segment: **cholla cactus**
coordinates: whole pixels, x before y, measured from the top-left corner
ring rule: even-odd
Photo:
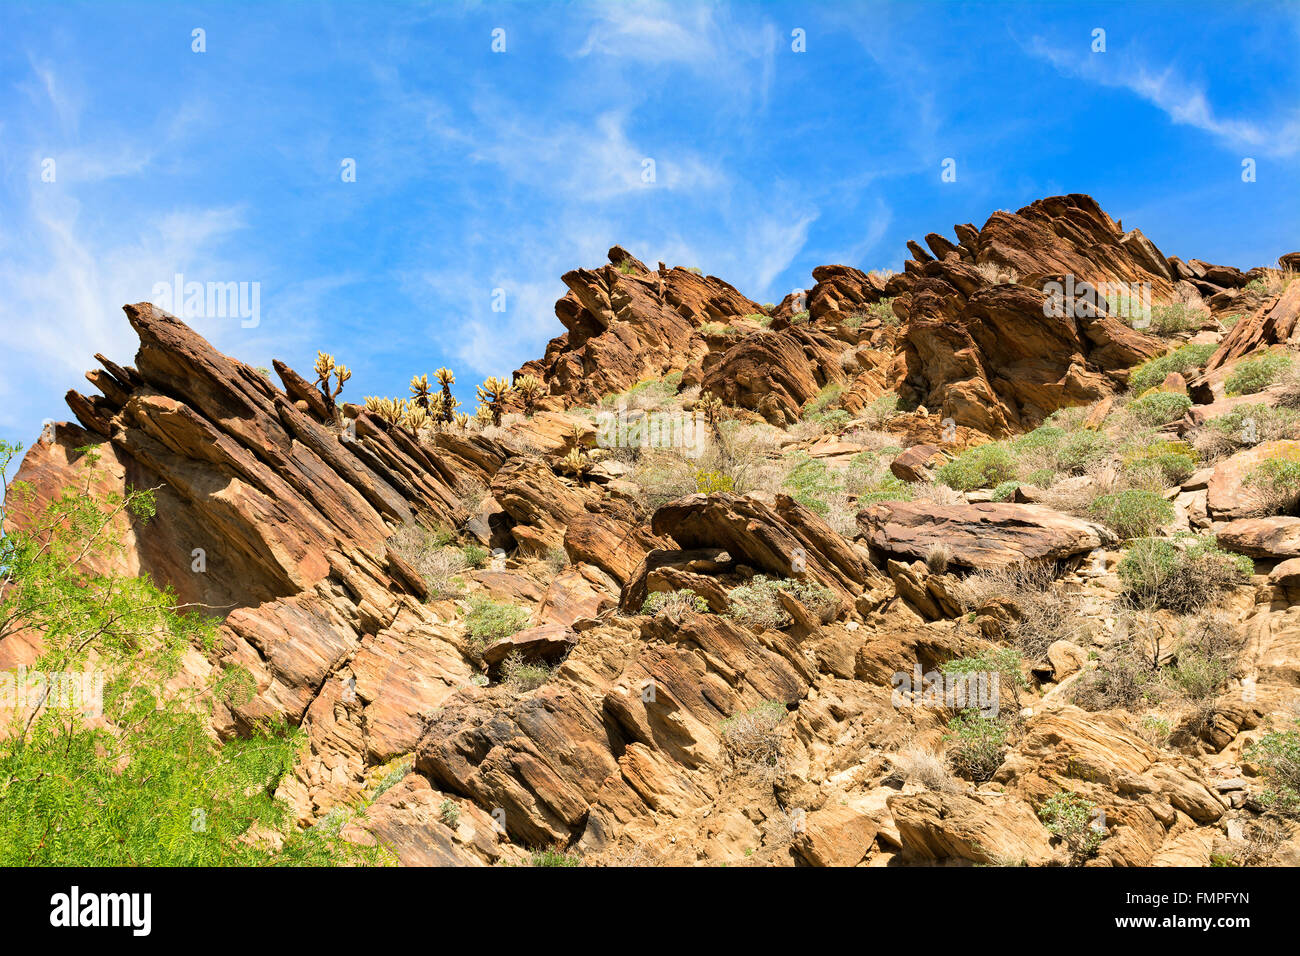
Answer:
[[[413,401],[408,404],[401,423],[412,431],[417,433],[428,426],[431,419],[428,411]]]
[[[523,411],[526,416],[530,416],[535,412],[538,399],[545,393],[545,385],[539,378],[531,374],[525,374],[515,381],[514,387],[518,392],[522,401]]]
[[[464,413],[456,413],[454,417],[454,423],[459,430],[464,430],[468,427],[469,421],[469,416]]]
[[[443,422],[451,423],[456,410],[460,403],[452,395],[450,386],[455,383],[454,373],[446,367],[441,367],[436,371],[435,375],[441,387],[441,410]]]
[[[703,412],[712,434],[715,440],[722,444],[722,434],[720,424],[722,418],[723,406],[721,399],[714,395],[710,394],[701,399],[698,404],[699,410]]]
[[[489,425],[493,423],[494,417],[492,409],[485,404],[481,404],[477,407],[474,419],[481,425]]]
[[[414,404],[427,412],[430,408],[430,388],[427,375],[419,375],[412,378],[409,388]]]
[[[394,425],[401,423],[406,416],[408,403],[404,400],[373,396],[366,396],[365,401],[365,407],[383,420]]]
[[[350,379],[352,373],[346,366],[338,364],[332,355],[319,351],[315,366],[317,376],[316,383],[323,398],[332,422],[338,424],[338,414],[335,400],[343,389],[345,382]],[[335,383],[331,386],[331,374]]]
[[[492,425],[500,425],[505,403],[513,389],[512,385],[503,379],[492,376],[485,380],[483,384],[477,387],[477,399],[491,411]]]
[[[577,476],[584,474],[591,467],[591,461],[579,447],[574,447],[559,461],[558,466],[563,472]]]

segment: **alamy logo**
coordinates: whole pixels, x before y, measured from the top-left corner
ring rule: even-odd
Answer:
[[[151,303],[183,319],[239,317],[243,328],[256,328],[260,323],[260,282],[211,282],[185,281],[183,274],[176,273],[171,282],[158,282],[153,286]]]
[[[89,927],[129,927],[137,937],[150,935],[151,929],[151,910],[152,902],[150,893],[81,893],[78,886],[73,885],[69,893],[56,893],[51,898],[50,924],[54,927],[66,928]]]
[[[678,448],[691,457],[695,457],[703,450],[707,425],[693,413],[681,412],[659,412],[629,411],[625,402],[620,402],[616,411],[603,410],[598,413],[596,422],[597,446],[601,448]]]
[[[983,717],[996,717],[1000,709],[1000,674],[996,671],[977,671],[958,673],[927,672],[923,675],[918,663],[912,673],[896,672],[891,679],[892,692],[891,700],[895,709],[918,706],[961,710],[974,707]]]
[[[34,710],[44,707],[52,710],[78,712],[87,717],[102,716],[104,679],[102,671],[70,672],[46,672],[28,669],[22,664],[16,670],[0,672],[0,712],[8,710]]]
[[[1063,282],[1049,281],[1042,287],[1046,297],[1043,308],[1045,316],[1053,318],[1072,316],[1076,318],[1094,318],[1107,315],[1125,319],[1136,329],[1146,328],[1151,322],[1151,283],[1125,283],[1076,281],[1074,275],[1066,275]]]

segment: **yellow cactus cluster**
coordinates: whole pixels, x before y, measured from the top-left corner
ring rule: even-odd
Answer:
[[[524,415],[530,416],[535,412],[537,401],[546,393],[545,385],[538,377],[531,374],[525,374],[515,381],[514,386],[519,395],[522,402]]]
[[[506,402],[513,390],[513,385],[504,379],[493,376],[486,379],[476,390],[477,397],[481,404],[479,414],[481,418],[483,409],[487,409],[492,425],[500,425]]]
[[[333,419],[336,423],[338,419],[335,401],[343,389],[344,385],[351,377],[352,373],[346,366],[337,363],[333,355],[319,351],[314,368],[317,375],[315,384],[319,389]]]

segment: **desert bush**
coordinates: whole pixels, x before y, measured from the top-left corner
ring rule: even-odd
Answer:
[[[729,593],[729,616],[753,630],[782,629],[792,622],[777,596],[777,591],[785,591],[796,599],[814,615],[820,615],[830,610],[838,604],[838,600],[830,590],[814,581],[790,579],[775,580],[762,575],[755,575],[748,584],[733,588]]]
[[[552,669],[542,664],[528,663],[520,652],[516,651],[506,656],[500,666],[501,684],[514,693],[520,694],[528,692],[545,684],[552,674]]]
[[[1225,381],[1225,391],[1231,396],[1253,394],[1263,390],[1280,378],[1293,364],[1292,358],[1288,355],[1278,352],[1269,352],[1259,358],[1240,362]]]
[[[710,494],[716,492],[730,492],[734,490],[734,481],[731,476],[714,471],[708,471],[701,469],[695,472],[696,492],[703,494]]]
[[[1020,486],[1020,482],[1016,481],[1006,481],[999,484],[993,489],[992,496],[992,500],[998,502],[1006,502],[1014,500],[1016,491]]]
[[[823,460],[810,458],[801,452],[796,452],[793,457],[794,465],[782,484],[799,503],[823,516],[829,512],[829,499],[838,491],[842,490],[842,486]]]
[[[976,571],[963,580],[963,606],[966,611],[974,611],[994,601],[1010,603],[1014,609],[1011,622],[1004,626],[1013,647],[1032,663],[1044,660],[1048,647],[1060,640],[1074,641],[1084,623],[1078,611],[1077,597],[1070,593],[1059,592],[1055,584],[1055,572],[1051,564],[1027,563]]]
[[[931,502],[937,505],[945,506],[965,503],[965,498],[961,492],[944,484],[932,482],[920,482],[905,485],[910,495],[910,500]],[[899,500],[908,500],[906,496]]]
[[[1143,330],[1154,334],[1167,336],[1200,328],[1210,317],[1209,310],[1202,306],[1178,302],[1166,304],[1152,305],[1150,310],[1149,325]]]
[[[529,611],[525,608],[507,603],[493,601],[483,598],[474,598],[470,604],[470,610],[465,620],[467,633],[476,649],[480,650],[493,642],[512,635],[525,627],[529,620]]]
[[[458,576],[471,566],[465,550],[449,546],[454,536],[445,529],[430,531],[414,523],[408,523],[400,528],[388,541],[389,546],[415,570],[425,582],[431,600],[459,596],[463,588],[463,583]]]
[[[984,717],[975,710],[967,708],[948,722],[949,734],[943,738],[949,743],[948,758],[956,773],[978,783],[991,779],[1005,757],[1010,726],[1001,717]]]
[[[909,484],[890,474],[880,478],[858,494],[856,503],[859,509],[869,505],[889,501],[910,501],[915,497],[915,490],[925,486]]]
[[[945,544],[941,542],[933,545],[927,551],[925,563],[929,571],[934,574],[943,574],[947,572],[952,556],[951,549]]]
[[[1295,730],[1269,732],[1245,751],[1246,758],[1260,766],[1267,786],[1259,798],[1259,803],[1267,810],[1283,816],[1300,816],[1300,734]]]
[[[1106,836],[1105,829],[1093,826],[1092,820],[1097,809],[1096,805],[1077,794],[1067,791],[1059,791],[1043,803],[1038,810],[1038,815],[1047,830],[1062,841],[1070,855],[1071,863],[1078,865],[1094,854]]]
[[[1133,370],[1129,378],[1129,386],[1134,395],[1139,395],[1151,388],[1160,385],[1170,373],[1176,372],[1185,376],[1192,372],[1201,370],[1218,347],[1212,344],[1186,344],[1167,354],[1153,358],[1143,363]]]
[[[1165,539],[1147,538],[1132,542],[1116,569],[1122,584],[1122,595],[1131,605],[1148,608],[1164,608],[1181,613],[1188,613],[1204,607],[1224,591],[1248,579],[1254,568],[1249,558],[1220,550],[1212,537],[1180,536],[1177,542]]]
[[[1154,471],[1159,474],[1162,485],[1167,486],[1180,484],[1193,474],[1198,464],[1199,456],[1193,447],[1181,441],[1160,441],[1152,443],[1144,443],[1125,452],[1123,466],[1131,479],[1140,484],[1146,474]]]
[[[644,601],[640,613],[655,616],[660,614],[701,613],[706,613],[710,610],[707,601],[690,588],[669,592],[651,592]]]
[[[1173,392],[1153,392],[1129,404],[1126,409],[1141,423],[1148,426],[1156,427],[1170,423],[1183,417],[1191,406],[1191,400],[1187,395]]]
[[[1157,748],[1163,748],[1168,744],[1172,731],[1172,726],[1168,720],[1151,715],[1144,717],[1139,727],[1139,734],[1143,740]]]
[[[893,392],[884,392],[865,407],[859,417],[863,419],[869,428],[880,428],[885,424],[898,412],[899,396]]]
[[[644,513],[652,513],[664,504],[677,498],[696,493],[697,487],[695,476],[700,467],[697,462],[683,455],[660,449],[646,449],[633,461],[630,479],[639,489],[639,506]]]
[[[1071,691],[1071,700],[1086,710],[1097,711],[1115,708],[1131,709],[1160,701],[1166,696],[1158,669],[1136,637],[1129,632],[1104,653],[1097,666],[1086,671],[1077,679]]]
[[[1270,456],[1246,474],[1243,484],[1257,490],[1262,498],[1262,510],[1269,515],[1290,512],[1300,500],[1300,455],[1293,450]]]
[[[1136,490],[1126,490],[1118,493],[1099,496],[1089,507],[1089,513],[1125,539],[1149,536],[1174,520],[1174,507],[1159,494],[1150,491]]]
[[[1005,266],[990,262],[977,264],[976,269],[979,274],[995,285],[1006,284],[1014,284],[1018,279],[1018,275],[1015,269]]]
[[[1005,481],[1013,480],[1017,473],[1017,463],[1007,446],[998,441],[968,449],[955,458],[936,469],[935,475],[939,481],[957,490],[966,491],[993,487]]]
[[[764,779],[775,779],[782,770],[782,758],[780,740],[780,727],[787,713],[785,704],[771,699],[752,709],[724,720],[719,727],[722,740],[736,769],[743,773],[753,774]]]
[[[1019,651],[1013,648],[989,648],[971,656],[949,660],[940,666],[941,673],[955,675],[998,674],[998,687],[1000,695],[1007,697],[1017,714],[1021,705],[1021,691],[1029,686],[1023,672],[1023,660]]]
[[[1290,407],[1271,408],[1263,404],[1239,405],[1227,414],[1210,420],[1196,430],[1191,437],[1192,445],[1203,458],[1212,461],[1257,443],[1293,437],[1297,434],[1297,425],[1300,421],[1300,412]]]
[[[454,830],[459,827],[460,815],[460,810],[458,805],[453,801],[449,799],[444,799],[439,806],[439,817],[444,824]]]
[[[927,789],[939,792],[952,792],[958,789],[956,782],[951,777],[942,754],[917,746],[910,746],[902,748],[894,756],[893,761],[898,772],[905,781],[914,781]]]
[[[811,415],[823,412],[839,401],[844,387],[836,383],[831,383],[822,388],[818,394],[804,405],[801,416],[806,418]]]

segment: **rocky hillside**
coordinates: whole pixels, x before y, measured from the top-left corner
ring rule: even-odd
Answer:
[[[809,290],[763,306],[720,279],[610,249],[608,265],[569,272],[555,313],[565,331],[509,382],[485,382],[479,415],[467,419],[417,380],[411,398],[355,397],[325,356],[313,381],[276,362],[279,383],[218,351],[174,317],[144,302],[124,309],[142,344],[130,366],[96,355],[92,396],[67,393],[76,423],[58,423],[29,450],[17,478],[34,490],[29,509],[76,485],[106,494],[158,488],[154,520],[117,519],[123,550],[95,572],[148,576],[222,619],[217,651],[192,650],[178,681],[200,685],[217,670],[247,673],[255,693],[216,708],[215,733],[228,740],[277,715],[303,727],[309,746],[282,792],[304,826],[345,819],[348,839],[388,846],[404,865],[501,863],[851,865],[978,864],[1192,865],[1300,862],[1297,703],[1300,699],[1300,289],[1300,252],[1249,272],[1165,255],[1138,230],[1126,231],[1089,197],[1072,194],[926,236],[898,275],[822,265]],[[40,639],[21,633],[0,642],[0,669],[32,662]]]

